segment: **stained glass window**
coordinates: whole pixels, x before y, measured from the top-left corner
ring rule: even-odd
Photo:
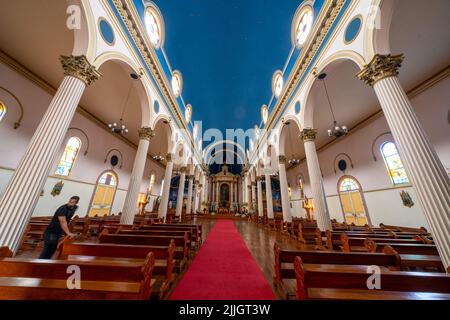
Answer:
[[[7,110],[6,105],[0,101],[0,122],[3,119],[6,114]]]
[[[305,7],[305,8],[301,14],[296,31],[296,44],[299,48],[303,45],[307,38],[312,28],[313,18],[313,13],[311,8],[309,7]]]
[[[156,13],[152,7],[148,7],[145,13],[145,26],[151,42],[155,47],[159,47],[161,40],[161,31],[160,22],[158,17]]]
[[[381,145],[381,152],[383,156],[389,175],[394,185],[405,184],[409,183],[408,176],[407,178],[406,172],[401,160],[395,144],[392,142],[386,142]]]
[[[68,142],[66,146],[63,154],[58,164],[55,174],[62,176],[69,176],[70,173],[74,165],[76,158],[81,147],[81,140],[76,137],[71,137]]]
[[[340,191],[354,191],[359,189],[358,185],[356,183],[353,179],[349,178],[344,178],[346,179],[343,179],[340,185]]]
[[[103,174],[99,180],[98,183],[104,185],[112,186],[116,186],[117,183],[114,174],[108,172],[104,174]]]
[[[148,193],[151,194],[155,181],[156,178],[155,173],[152,173],[150,179],[150,181],[148,189]]]
[[[305,198],[303,184],[303,179],[301,175],[298,178],[298,188],[300,196],[300,199],[304,199]]]

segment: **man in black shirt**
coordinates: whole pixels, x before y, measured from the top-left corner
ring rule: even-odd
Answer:
[[[70,198],[68,203],[58,208],[53,217],[49,225],[44,233],[44,249],[38,259],[51,259],[57,248],[58,243],[59,239],[64,233],[68,236],[72,238],[77,236],[69,231],[68,225],[78,207],[77,205],[80,199],[77,195]]]

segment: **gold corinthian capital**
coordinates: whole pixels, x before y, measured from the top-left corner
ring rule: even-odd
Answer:
[[[373,86],[379,81],[386,78],[390,77],[394,77],[398,76],[399,70],[400,67],[404,58],[403,54],[397,55],[384,55],[376,54],[373,58],[370,63],[365,66],[356,76],[367,84]]]
[[[71,55],[72,56],[61,56],[60,61],[64,70],[64,75],[74,77],[84,82],[86,86],[90,85],[100,78],[102,75],[93,65],[92,66],[84,55],[79,56],[75,56]]]

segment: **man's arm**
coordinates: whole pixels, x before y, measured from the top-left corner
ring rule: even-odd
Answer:
[[[64,216],[59,216],[58,219],[61,227],[67,236],[68,235],[70,237],[75,237],[76,235],[70,232],[67,222],[66,217]]]

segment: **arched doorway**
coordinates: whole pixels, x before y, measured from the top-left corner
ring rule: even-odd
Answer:
[[[108,216],[110,213],[112,205],[116,191],[118,182],[117,175],[112,171],[107,171],[102,174],[98,180],[92,200],[89,213],[89,217],[98,216]]]
[[[371,225],[370,219],[367,210],[363,194],[359,183],[354,177],[348,176],[344,176],[339,180],[338,185],[338,191],[345,222],[349,224],[354,224],[358,226]]]

